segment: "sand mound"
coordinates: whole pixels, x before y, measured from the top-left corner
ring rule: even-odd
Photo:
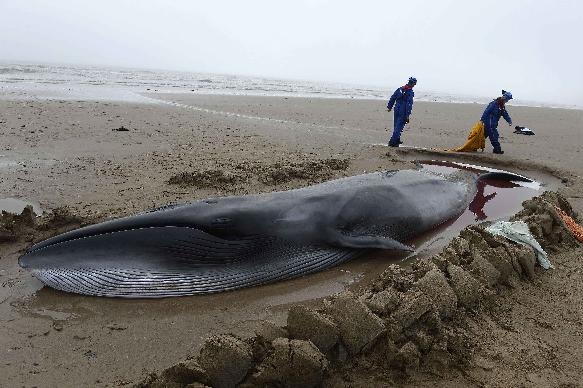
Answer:
[[[206,187],[218,188],[227,185],[231,185],[244,179],[244,176],[236,175],[220,170],[205,170],[207,171],[185,172],[172,176],[168,181],[168,183],[182,186],[193,186],[199,188],[208,188]]]
[[[40,217],[36,217],[31,206],[27,206],[20,214],[14,214],[3,211],[0,215],[0,243],[20,241],[32,241],[49,237],[58,233],[81,226],[90,221],[72,213],[71,210],[65,207],[57,208],[44,214]]]
[[[282,387],[341,386],[350,385],[351,376],[377,376],[385,384],[397,382],[421,368],[437,372],[448,367],[464,367],[472,359],[474,343],[473,334],[462,322],[467,312],[493,305],[497,293],[522,281],[529,281],[543,270],[536,266],[535,250],[485,232],[486,223],[467,227],[439,254],[424,260],[419,259],[406,269],[392,264],[372,285],[359,294],[345,293],[327,299],[320,310],[295,305],[289,310],[287,326],[288,338],[265,338],[259,335],[244,341],[232,336],[221,341],[209,340],[201,352],[206,372],[191,373],[189,381],[179,380],[180,386],[193,383],[230,387],[239,385],[245,387],[274,386]],[[548,192],[523,204],[524,209],[512,219],[525,221],[542,246],[550,252],[580,245],[564,225],[555,207],[576,218],[568,202],[560,194]],[[138,386],[144,387],[161,386],[167,369],[157,380],[150,377]],[[223,384],[208,380],[209,374],[215,376],[235,376]]]
[[[347,169],[350,162],[346,159],[324,159],[326,160],[309,161],[297,163],[277,163],[270,166],[264,171],[260,179],[263,183],[275,185],[288,182],[296,179],[312,181],[320,181],[329,179],[332,175],[334,171],[342,171]]]
[[[559,194],[554,192],[545,192],[544,194],[524,203],[521,211],[511,218],[512,221],[517,220],[522,220],[527,223],[531,232],[541,245],[548,252],[554,252],[579,246],[578,242],[564,222],[561,216],[557,211],[557,207],[574,220],[578,220],[578,214],[574,212],[571,206],[567,200]]]
[[[21,214],[14,214],[3,211],[0,215],[0,243],[5,242],[13,242],[24,236],[28,235],[35,226],[35,215],[32,206],[28,206],[24,208]]]
[[[241,163],[223,168],[189,172],[182,172],[173,176],[168,180],[168,184],[179,185],[184,187],[191,186],[198,188],[210,188],[221,189],[241,183],[249,183],[253,181],[272,186],[290,182],[296,180],[306,181],[308,183],[320,182],[331,178],[335,171],[345,171],[349,165],[349,160],[331,158],[329,159],[299,161],[301,162],[283,161],[267,165],[251,163]]]
[[[292,340],[285,338],[278,338],[272,341],[272,352],[257,366],[255,372],[240,386],[245,387],[265,387],[269,386],[278,387],[287,387],[308,388],[318,386],[323,379],[324,373],[328,366],[328,362],[326,358],[311,341],[299,340]]]
[[[67,207],[60,207],[55,209],[54,209],[41,218],[39,225],[39,229],[48,231],[65,227],[75,227],[87,224],[93,222],[93,220],[88,218],[77,215],[72,210]]]

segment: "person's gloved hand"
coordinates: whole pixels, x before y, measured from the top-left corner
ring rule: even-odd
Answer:
[[[387,108],[387,112],[391,112],[392,110],[392,108]]]
[[[407,125],[410,121],[409,116],[407,116],[405,120],[405,122]]]

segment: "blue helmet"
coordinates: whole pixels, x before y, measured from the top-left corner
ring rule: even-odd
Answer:
[[[507,101],[512,99],[513,98],[512,93],[504,90],[502,90],[502,97],[504,97]]]
[[[408,84],[411,85],[416,85],[417,81],[418,80],[414,77],[410,77],[408,80]]]

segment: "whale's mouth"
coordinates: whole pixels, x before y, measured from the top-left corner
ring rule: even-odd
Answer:
[[[133,230],[142,230],[150,228],[177,227],[181,225],[167,224],[152,224],[127,220],[129,222],[121,222],[126,220],[125,219],[120,219],[107,222],[101,224],[88,226],[47,239],[32,246],[27,250],[27,254],[53,247],[77,240],[86,240],[106,236],[110,236],[117,233],[129,232]]]
[[[151,228],[170,227],[188,227],[202,229],[200,226],[190,224],[179,217],[172,216],[179,212],[183,204],[176,204],[152,209],[136,215],[115,219],[97,224],[87,226],[52,237],[31,246],[26,253],[30,253],[53,246],[75,240],[93,238],[100,236],[105,236],[127,231]]]

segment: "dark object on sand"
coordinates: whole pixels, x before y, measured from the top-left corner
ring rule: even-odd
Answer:
[[[515,126],[515,130],[514,133],[526,135],[534,135],[534,132],[530,129],[526,127],[520,126]]]
[[[123,124],[121,127],[112,129],[112,131],[129,131],[129,129],[124,127]]]
[[[411,251],[405,242],[462,214],[474,197],[478,181],[483,178],[530,181],[523,177],[507,173],[482,174],[462,169],[446,177],[420,168],[416,170],[387,171],[339,179],[296,190],[255,195],[217,198],[169,206],[136,215],[86,227],[57,236],[34,245],[18,262],[45,284],[60,290],[90,295],[131,298],[176,296],[219,292],[292,278],[329,268],[356,257],[372,249]]]

